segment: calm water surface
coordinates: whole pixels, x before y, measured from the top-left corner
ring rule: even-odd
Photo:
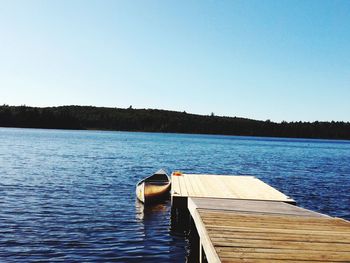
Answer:
[[[177,170],[194,173],[205,173],[254,175],[294,198],[300,206],[350,220],[350,141],[307,140],[242,137],[119,132],[19,129],[0,128],[0,262],[48,262],[185,262],[187,243],[183,237],[171,234],[169,202],[146,209],[135,200],[134,189],[137,181],[162,167],[170,171]]]

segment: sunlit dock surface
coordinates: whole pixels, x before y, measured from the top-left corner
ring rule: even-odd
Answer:
[[[294,203],[294,200],[285,195],[262,181],[253,176],[234,176],[214,175],[184,174],[180,176],[176,176],[172,175],[172,199],[178,199],[190,197],[202,197],[241,199],[266,200]]]
[[[267,184],[252,176],[229,176],[184,174],[180,176],[172,175],[172,188],[171,192],[172,204],[172,216],[177,218],[173,220],[173,225],[186,224],[189,215],[190,221],[191,235],[195,236],[191,241],[199,243],[195,252],[199,262],[279,262],[283,263],[300,262],[350,262],[350,222],[343,219],[335,218],[302,208],[294,205],[295,201]]]

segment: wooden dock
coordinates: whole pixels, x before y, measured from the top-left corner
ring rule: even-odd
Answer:
[[[230,176],[224,175],[184,174],[180,176],[171,176],[172,184],[171,195],[173,207],[187,207],[187,197],[194,197],[217,198],[230,199],[264,200],[274,201],[278,201],[290,203],[295,203],[295,201],[272,187],[253,176]]]
[[[318,213],[295,206],[294,200],[252,176],[236,176],[196,175],[185,174],[180,176],[172,176],[172,203],[174,209],[188,209],[191,220],[199,238],[198,261],[203,262],[279,262],[283,263],[300,262],[350,262],[350,222]]]

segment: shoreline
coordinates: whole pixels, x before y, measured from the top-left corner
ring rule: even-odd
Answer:
[[[66,106],[41,108],[37,107],[17,106],[12,106],[2,105],[0,108],[0,127],[34,128],[53,129],[82,130],[95,130],[118,131],[168,133],[216,135],[268,137],[342,140],[350,140],[350,122],[321,122],[317,121],[313,122],[285,122],[277,123],[269,120],[263,121],[237,117],[229,117],[210,115],[199,115],[182,112],[164,110],[146,109],[136,109],[130,108],[126,109],[85,106]]]
[[[0,129],[22,129],[45,130],[68,131],[88,131],[111,132],[141,133],[158,134],[182,135],[214,136],[223,137],[237,137],[249,139],[259,139],[273,141],[283,141],[288,140],[299,141],[297,140],[304,141],[318,141],[323,142],[321,141],[339,142],[350,143],[350,139],[340,139],[318,138],[292,137],[286,137],[266,136],[244,135],[219,134],[194,133],[169,132],[164,132],[154,131],[156,132],[149,131],[145,131],[123,130],[115,130],[91,128],[83,129],[56,128],[31,127],[4,126],[0,126]]]

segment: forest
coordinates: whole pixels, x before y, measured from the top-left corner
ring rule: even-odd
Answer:
[[[0,127],[42,128],[53,129],[86,129],[128,131],[156,132],[177,133],[212,134],[275,137],[304,138],[335,139],[350,139],[350,122],[321,122],[317,121],[313,122],[285,122],[277,123],[268,120],[264,121],[235,117],[228,117],[216,116],[213,114],[207,116],[174,111],[152,109],[114,108],[87,106],[70,106],[48,107],[41,108],[37,107],[1,105],[0,108]]]

